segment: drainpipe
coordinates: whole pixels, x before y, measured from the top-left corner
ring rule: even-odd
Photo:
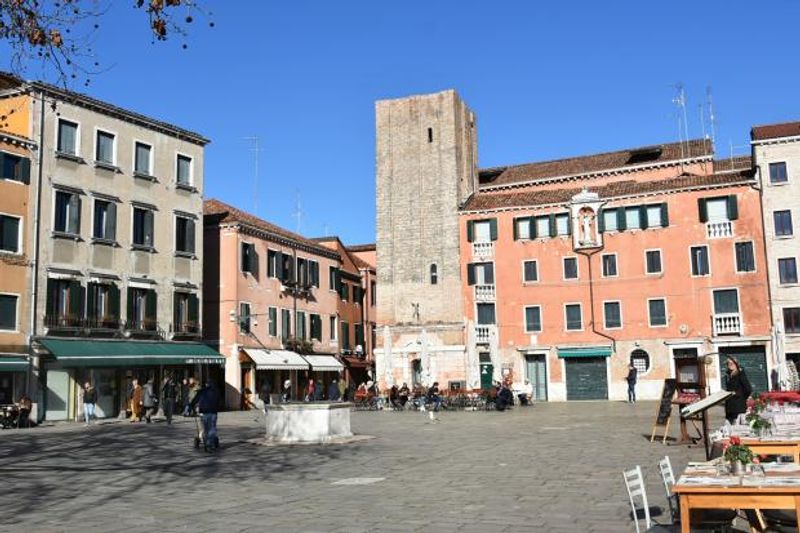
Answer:
[[[606,338],[612,342],[612,351],[616,353],[616,339],[613,337],[600,331],[596,327],[595,319],[594,302],[593,277],[593,273],[591,259],[594,255],[603,249],[599,248],[593,251],[584,253],[579,250],[576,250],[577,253],[586,257],[587,261],[589,278],[589,295],[590,307],[591,327],[591,331],[597,335]]]
[[[38,283],[40,242],[39,238],[41,223],[41,195],[43,176],[44,142],[45,102],[44,92],[41,92],[39,127],[38,158],[38,166],[35,203],[34,210],[34,220],[32,268],[33,272],[31,286],[31,303],[28,346],[29,350],[28,359],[28,368],[26,377],[25,390],[26,395],[30,397],[30,387],[33,371],[32,367],[34,355],[33,348],[33,339],[37,336],[36,320],[38,305]],[[41,418],[42,413],[37,413],[37,418]]]

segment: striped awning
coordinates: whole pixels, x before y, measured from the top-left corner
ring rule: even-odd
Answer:
[[[268,350],[247,348],[242,350],[254,361],[257,370],[309,370],[309,364],[303,357],[294,352],[286,350]]]
[[[225,364],[225,358],[207,345],[200,343],[183,342],[131,341],[43,338],[38,341],[63,367],[91,367],[96,368],[196,364]]]
[[[331,355],[304,355],[303,357],[311,366],[313,371],[326,371],[337,372],[342,371],[344,367],[341,362]]]
[[[606,346],[599,346],[595,347],[580,347],[558,348],[558,358],[578,358],[601,357],[609,357],[612,353],[611,348]]]

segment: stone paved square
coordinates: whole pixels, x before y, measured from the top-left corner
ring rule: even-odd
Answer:
[[[287,531],[322,532],[481,531],[616,532],[633,531],[621,470],[639,463],[645,471],[650,504],[665,509],[660,521],[669,520],[664,493],[656,468],[657,461],[667,453],[678,471],[689,460],[703,460],[703,449],[647,442],[656,409],[655,403],[577,402],[544,404],[508,412],[442,412],[439,423],[431,423],[426,413],[354,412],[352,422],[354,432],[377,437],[347,445],[277,447],[259,446],[246,442],[263,434],[263,414],[256,412],[222,413],[218,422],[224,450],[214,455],[192,449],[193,420],[181,419],[174,426],[120,423],[85,426],[73,424],[0,433],[0,453],[5,458],[0,473],[5,494],[15,502],[0,518],[1,531]],[[720,413],[712,412],[713,421],[721,420]]]

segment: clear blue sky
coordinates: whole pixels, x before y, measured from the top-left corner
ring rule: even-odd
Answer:
[[[213,139],[206,152],[205,195],[253,210],[254,156],[244,138],[255,134],[261,138],[259,215],[290,229],[297,228],[293,213],[296,193],[300,195],[303,214],[300,229],[305,235],[338,234],[348,244],[374,241],[374,100],[456,88],[478,116],[479,158],[482,167],[542,160],[677,140],[675,83],[686,86],[691,137],[701,136],[699,109],[711,84],[716,109],[718,155],[748,151],[750,125],[800,119],[800,45],[797,40],[800,5],[797,1],[562,2],[457,0],[343,1],[203,0],[214,13],[215,29],[197,23],[186,50],[180,49],[181,39],[152,45],[141,16],[126,2],[117,2],[102,25],[97,42],[103,61],[115,66],[92,81],[91,95],[197,131]]]

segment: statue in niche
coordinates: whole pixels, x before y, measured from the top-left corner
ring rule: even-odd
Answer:
[[[585,207],[580,210],[579,215],[581,234],[579,241],[581,245],[592,245],[596,243],[595,234],[595,216],[593,210],[588,207]]]

